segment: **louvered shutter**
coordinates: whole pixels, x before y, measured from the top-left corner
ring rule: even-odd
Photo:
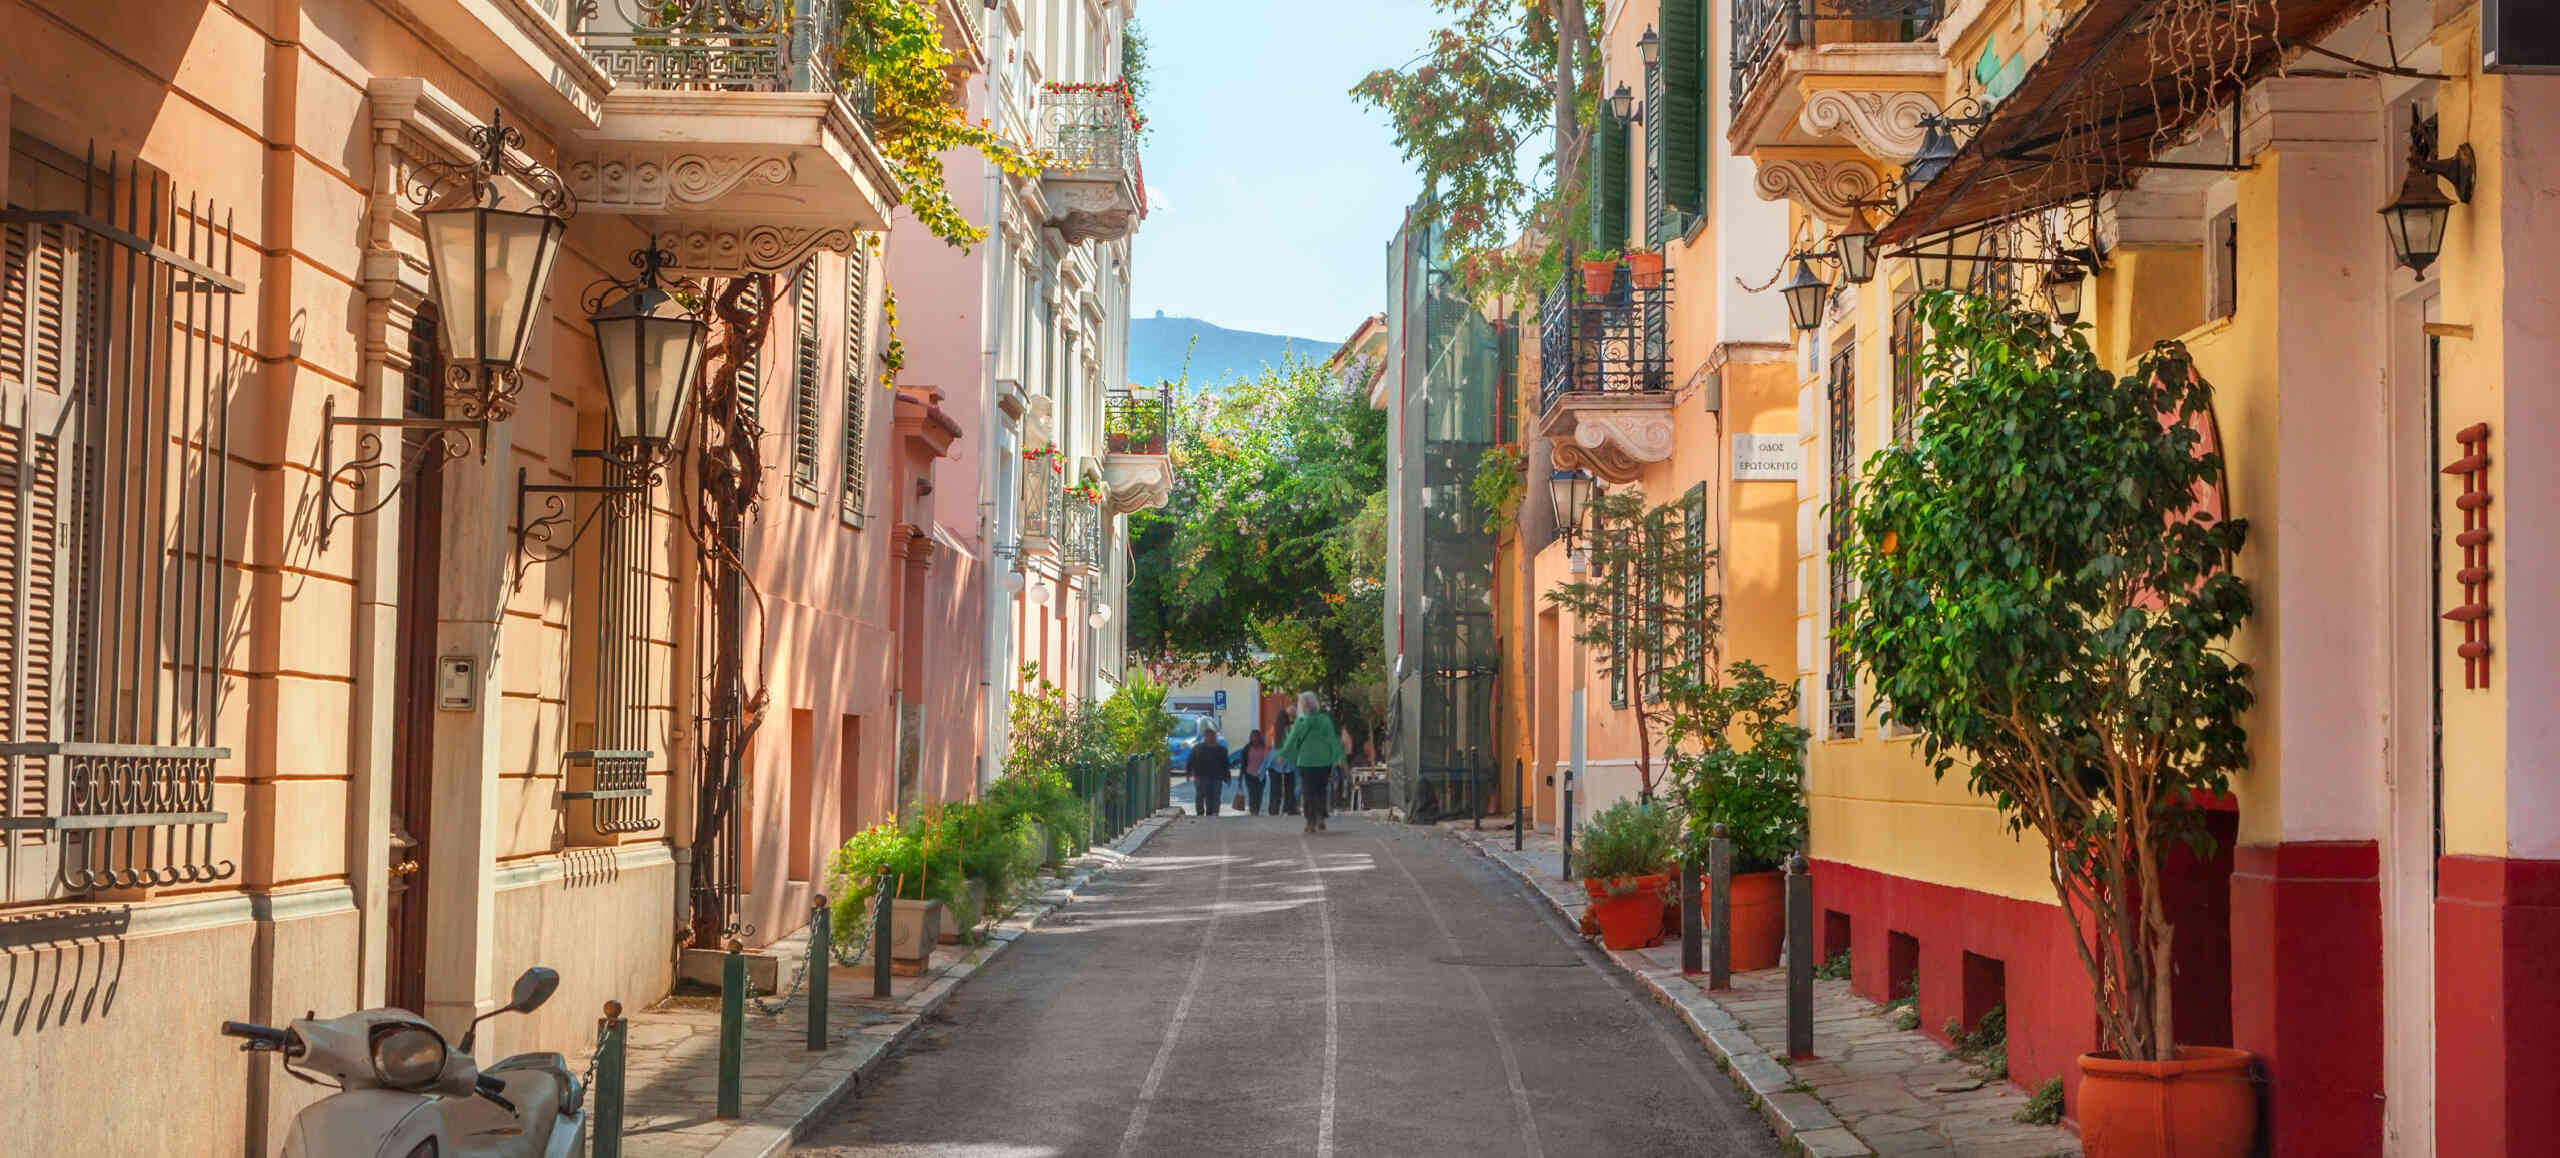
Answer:
[[[758,342],[753,348],[748,349],[738,361],[735,382],[738,412],[760,425],[759,409],[761,398],[762,343]],[[761,315],[767,307],[768,275],[749,275],[748,283],[739,296],[739,308],[751,316]]]
[[[844,380],[845,404],[842,456],[843,491],[840,496],[840,516],[856,527],[863,525],[867,503],[866,443],[869,393],[866,314],[868,253],[859,244],[847,260],[846,290],[844,304],[845,349]]]
[[[1707,512],[1707,485],[1701,481],[1689,490],[1682,503],[1684,559],[1684,636],[1683,659],[1691,678],[1704,682],[1712,674],[1706,670],[1708,634],[1716,626],[1707,603],[1706,569],[1708,565]]]
[[[1704,31],[1706,0],[1665,0],[1661,12],[1660,68],[1647,109],[1648,139],[1659,138],[1661,146],[1657,167],[1664,189],[1662,200],[1679,213],[1693,217],[1702,213],[1704,112],[1708,80]]]
[[[1667,74],[1671,59],[1666,52],[1663,64],[1645,69],[1645,162],[1644,247],[1659,248],[1672,229],[1666,195],[1664,174],[1667,125],[1657,113],[1664,105]]]
[[[1629,585],[1628,563],[1623,550],[1611,552],[1620,556],[1609,566],[1607,578],[1610,606],[1608,676],[1610,705],[1622,709],[1628,706],[1629,688],[1628,639]],[[1623,545],[1625,532],[1603,527],[1598,533],[1620,535],[1614,542]]]
[[[65,303],[86,298],[65,292],[78,259],[64,230],[48,225],[14,224],[2,227],[6,282],[0,289],[0,738],[13,742],[62,741],[70,712],[59,710],[71,642],[78,635],[61,629],[72,593],[63,589],[71,574],[65,554],[65,463],[77,462],[75,409],[65,397],[67,384],[76,381],[76,322],[65,316]],[[49,761],[41,758],[0,757],[0,816],[40,816],[50,812]],[[52,839],[43,829],[16,833],[17,843],[36,846]],[[51,866],[30,864],[40,881]]]
[[[791,437],[791,486],[794,497],[814,503],[817,497],[817,467],[820,438],[819,389],[818,263],[814,255],[803,262],[795,278],[795,353]]]
[[[1600,174],[1603,185],[1599,215],[1601,231],[1600,247],[1604,249],[1622,248],[1628,240],[1630,221],[1630,128],[1604,113],[1598,138],[1607,142],[1605,157]]]

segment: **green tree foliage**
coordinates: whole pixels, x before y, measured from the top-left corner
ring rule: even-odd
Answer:
[[[1177,480],[1166,507],[1132,516],[1134,560],[1129,599],[1129,647],[1139,656],[1168,667],[1247,670],[1284,689],[1314,689],[1342,708],[1342,722],[1358,731],[1375,720],[1382,691],[1385,417],[1318,363],[1292,360],[1212,394],[1176,397],[1168,437]]]
[[[1479,289],[1520,288],[1555,271],[1558,245],[1571,237],[1581,183],[1574,179],[1587,136],[1584,126],[1596,108],[1597,50],[1588,30],[1601,15],[1600,0],[1432,0],[1447,20],[1417,57],[1402,67],[1371,72],[1350,90],[1356,99],[1387,114],[1401,152],[1422,174],[1427,194],[1420,212],[1443,223],[1459,277]]]
[[[1470,484],[1471,497],[1483,518],[1483,531],[1498,536],[1507,532],[1516,520],[1519,505],[1527,489],[1527,457],[1517,446],[1507,443],[1498,443],[1486,448],[1480,456]]]
[[[839,77],[868,86],[873,98],[872,124],[878,143],[899,180],[902,205],[937,238],[964,249],[983,239],[986,230],[959,213],[951,198],[942,159],[946,151],[972,149],[1013,176],[1037,177],[1041,167],[1036,153],[1006,139],[988,124],[971,122],[957,103],[950,75],[955,57],[944,44],[933,0],[848,0],[835,66]]]
[[[1704,578],[1715,557],[1701,534],[1688,533],[1702,520],[1691,517],[1691,504],[1703,504],[1703,493],[1648,509],[1640,492],[1631,490],[1595,495],[1586,516],[1593,530],[1587,535],[1589,578],[1559,585],[1546,595],[1551,604],[1574,615],[1576,640],[1598,651],[1608,672],[1610,707],[1630,709],[1638,728],[1640,797],[1652,799],[1663,763],[1655,760],[1656,742],[1674,725],[1676,716],[1697,710],[1690,698],[1665,695],[1686,688],[1693,693],[1710,683],[1721,629],[1721,596],[1710,592]],[[1692,724],[1685,733],[1697,736],[1701,731]]]
[[[2176,343],[2158,345],[2122,378],[2100,365],[2083,332],[2000,302],[1939,292],[1923,298],[1922,415],[1915,444],[1879,451],[1847,499],[1854,531],[1832,557],[1857,584],[1843,636],[1895,722],[1922,730],[1922,749],[1940,777],[1961,767],[1973,791],[1996,802],[2015,831],[2033,829],[2052,847],[2051,878],[2094,988],[2107,1041],[2130,1059],[2171,1056],[2171,925],[2161,898],[2160,857],[2175,842],[2209,849],[2195,800],[2223,792],[2248,759],[2242,715],[2251,703],[2250,670],[2223,647],[2252,611],[2251,594],[2229,568],[2245,542],[2245,521],[2214,518],[2196,499],[2222,482],[2223,459],[2201,443],[2211,421],[2210,390]]]
[[[1781,869],[1788,854],[1801,847],[1808,815],[1802,797],[1803,748],[1810,734],[1796,722],[1798,696],[1794,686],[1777,681],[1755,662],[1736,661],[1721,682],[1702,681],[1686,670],[1667,675],[1666,699],[1674,706],[1667,734],[1669,774],[1684,823],[1682,855],[1703,866],[1714,828],[1721,823],[1732,843],[1734,872],[1754,872]]]
[[[1148,106],[1148,97],[1152,76],[1150,68],[1149,39],[1138,22],[1132,21],[1124,25],[1122,33],[1121,76],[1133,109],[1141,114]],[[1140,135],[1145,136],[1148,131],[1146,119],[1141,115],[1137,122]]]

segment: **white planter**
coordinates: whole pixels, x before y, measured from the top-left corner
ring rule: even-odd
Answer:
[[[930,967],[932,952],[937,942],[944,915],[944,905],[938,900],[914,900],[901,898],[894,901],[890,948],[893,972],[903,975],[915,975]]]

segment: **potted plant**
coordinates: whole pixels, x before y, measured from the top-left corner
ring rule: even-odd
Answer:
[[[1592,915],[1599,926],[1604,944],[1611,949],[1635,949],[1657,944],[1662,940],[1662,898],[1671,891],[1668,874],[1676,848],[1677,826],[1668,809],[1659,803],[1624,799],[1595,814],[1580,832],[1580,864]]]
[[[1640,289],[1654,289],[1663,286],[1665,278],[1665,255],[1657,250],[1640,250],[1627,253],[1624,259],[1629,270],[1632,287]]]
[[[835,928],[860,929],[882,872],[889,875],[893,892],[891,955],[894,972],[911,976],[928,969],[946,909],[963,888],[958,845],[927,816],[901,823],[889,821],[858,833],[830,857],[829,884]]]
[[[1619,265],[1619,253],[1613,249],[1585,255],[1578,262],[1586,296],[1597,297],[1608,295],[1613,288],[1615,272]]]
[[[2249,758],[2242,716],[2252,702],[2251,673],[2224,645],[2252,612],[2251,594],[2230,568],[2246,538],[2245,522],[2217,517],[2223,473],[2208,387],[2177,343],[2158,344],[2121,378],[2101,365],[2083,332],[2055,329],[2045,317],[1984,297],[1935,291],[1922,298],[1925,437],[1875,454],[1843,506],[1851,523],[1832,560],[1855,580],[1841,642],[1872,672],[1889,719],[1919,730],[1921,748],[1940,776],[1960,769],[1970,787],[2047,844],[2050,878],[2095,996],[2102,1048],[2082,1057],[2077,1111],[2088,1156],[2247,1155],[2257,1120],[2245,1051],[2178,1044],[2173,1018],[2172,924],[2160,867],[2173,844],[2209,852],[2200,803],[2220,797]]]
[[[1721,825],[1731,843],[1729,959],[1734,970],[1769,969],[1779,964],[1785,935],[1783,859],[1800,845],[1807,819],[1802,794],[1802,748],[1810,733],[1795,723],[1799,698],[1794,686],[1778,682],[1756,663],[1739,661],[1731,665],[1723,682],[1709,684],[1671,675],[1668,697],[1679,705],[1669,729],[1671,794],[1681,807],[1681,856],[1691,864],[1707,865],[1710,838]],[[1701,917],[1712,917],[1711,903],[1701,902]]]

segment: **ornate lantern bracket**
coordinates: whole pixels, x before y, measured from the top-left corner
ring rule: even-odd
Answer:
[[[527,469],[519,467],[516,501],[516,550],[515,583],[519,588],[531,566],[568,558],[609,507],[627,510],[658,483],[664,464],[648,460],[625,460],[600,451],[574,450],[573,457],[599,459],[622,469],[626,482],[593,484],[531,483]],[[577,495],[601,496],[581,514],[573,513]],[[532,497],[541,495],[544,512],[536,517],[528,514]]]
[[[317,542],[323,552],[329,548],[334,524],[341,519],[369,516],[392,503],[432,454],[448,462],[466,456],[472,444],[471,431],[478,430],[483,456],[486,452],[488,421],[484,418],[442,418],[337,416],[334,397],[323,402],[324,429],[320,473],[323,483]],[[399,478],[380,494],[351,502],[340,499],[341,487],[362,492],[371,476],[393,466],[379,431],[385,429],[430,431],[417,447],[401,456]],[[358,440],[359,457],[343,464],[336,462],[334,433],[340,426],[364,429]]]

